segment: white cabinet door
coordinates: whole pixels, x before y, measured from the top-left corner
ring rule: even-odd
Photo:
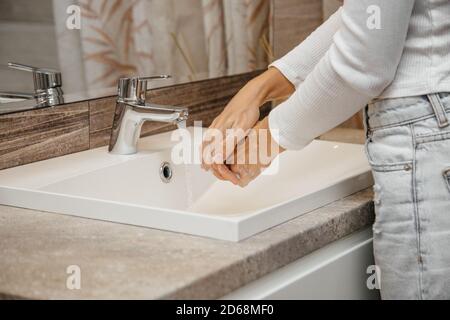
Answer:
[[[375,283],[372,269],[374,264],[373,254],[372,235],[371,228],[366,230],[356,233],[320,249],[301,259],[254,282],[223,298],[234,300],[286,299],[290,300],[305,299],[379,299],[379,291],[375,289],[369,289],[368,282],[371,288]]]

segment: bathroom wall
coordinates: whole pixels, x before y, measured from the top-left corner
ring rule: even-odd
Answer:
[[[53,15],[52,0],[0,0],[0,91],[8,91],[33,92],[33,84],[31,75],[27,73],[8,69],[5,65],[10,61],[21,62],[41,67],[58,68],[58,61],[56,45],[56,38],[53,23]]]
[[[323,0],[323,12],[324,20],[328,19],[328,17],[332,15],[342,4],[342,0]]]
[[[274,0],[273,7],[273,33],[272,35],[275,58],[280,58],[305,39],[322,23],[323,17],[322,0]]]
[[[342,0],[274,0],[274,17],[273,36],[272,34],[275,57],[280,58],[304,40],[308,36],[342,5]],[[340,128],[363,129],[363,119],[362,112],[361,112],[339,126]]]
[[[342,4],[342,0],[323,0],[323,10],[324,20],[328,19],[328,17],[332,15]],[[363,113],[362,111],[341,125],[340,128],[346,128],[357,129],[361,130],[364,129],[363,120]],[[359,136],[362,134],[357,132],[359,131],[353,131]]]

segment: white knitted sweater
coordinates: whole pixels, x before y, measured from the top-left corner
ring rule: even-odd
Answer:
[[[343,7],[301,44],[281,59],[273,63],[272,67],[279,69],[297,88],[296,92],[285,102],[276,108],[269,117],[270,128],[275,139],[285,149],[301,149],[315,138],[348,119],[372,100],[376,98],[390,98],[420,95],[439,92],[450,92],[450,0],[345,0]]]

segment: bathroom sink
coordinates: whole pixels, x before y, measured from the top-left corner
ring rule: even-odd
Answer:
[[[316,141],[302,151],[284,153],[263,176],[244,189],[217,180],[209,173],[203,172],[199,165],[174,164],[171,154],[176,143],[171,140],[171,132],[142,139],[139,143],[139,153],[131,156],[110,155],[105,147],[11,169],[0,171],[0,204],[56,213],[171,231],[230,241],[239,241],[342,198],[367,188],[373,184],[370,168],[361,145]],[[192,135],[195,129],[189,128]]]

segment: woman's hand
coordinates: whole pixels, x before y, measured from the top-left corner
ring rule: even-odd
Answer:
[[[212,170],[216,177],[222,180],[227,177],[222,176],[223,171],[218,166],[223,164],[228,157],[232,155],[237,144],[245,138],[249,130],[254,127],[260,117],[260,108],[265,102],[265,96],[259,88],[257,79],[250,81],[244,88],[242,88],[238,93],[229,103],[224,110],[213,122],[209,129],[206,131],[202,145],[202,167],[206,170]],[[241,130],[240,137],[235,137],[239,130]]]
[[[259,176],[264,170],[270,166],[273,160],[285,150],[278,145],[273,138],[270,132],[268,118],[266,118],[256,125],[244,142],[238,145],[232,160],[233,164],[230,165],[230,170],[238,179],[237,184],[241,187],[245,187]]]
[[[283,98],[293,93],[296,88],[275,68],[271,68],[258,77],[252,80],[243,88],[239,92],[230,102],[222,113],[214,121],[205,134],[201,152],[202,158],[202,167],[206,170],[211,170],[216,177],[221,180],[228,180],[235,184],[239,184],[239,179],[224,163],[234,152],[237,145],[244,141],[250,131],[258,121],[260,117],[260,107],[268,101],[275,99]]]

